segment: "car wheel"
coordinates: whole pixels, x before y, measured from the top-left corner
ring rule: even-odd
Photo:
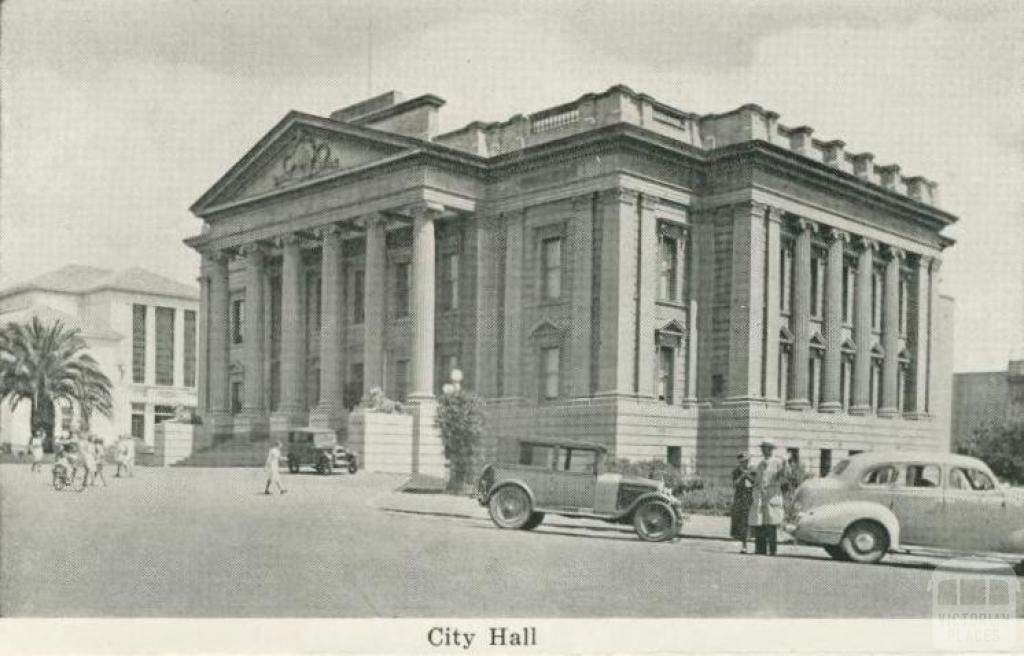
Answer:
[[[294,474],[298,473],[300,465],[296,459],[291,459],[291,457],[288,461],[288,466],[289,472]]]
[[[846,557],[855,562],[862,563],[875,563],[881,560],[889,549],[889,539],[887,531],[878,522],[863,520],[855,523],[848,528],[845,533],[840,545]]]
[[[65,477],[62,475],[53,475],[53,486],[56,491],[61,491],[65,486]]]
[[[330,475],[333,469],[331,461],[325,458],[320,461],[317,469],[320,474],[325,475]]]
[[[358,470],[358,466],[356,461],[353,460],[348,463],[347,470],[349,474],[355,474]]]
[[[489,510],[492,520],[499,528],[510,529],[519,529],[524,527],[530,520],[532,513],[532,503],[529,496],[524,489],[516,485],[507,485],[500,488],[493,493],[489,502]]]
[[[635,530],[640,538],[645,541],[656,542],[674,539],[678,531],[678,524],[675,514],[670,506],[661,500],[652,500],[643,503],[635,512],[633,521]]]
[[[840,545],[825,545],[824,549],[832,559],[839,561],[848,561],[849,559],[843,549]]]
[[[539,526],[543,521],[546,514],[542,512],[532,512],[526,522],[521,528],[524,530],[532,530]]]

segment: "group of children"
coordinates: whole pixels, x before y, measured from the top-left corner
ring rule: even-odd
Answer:
[[[100,481],[107,487],[107,480],[104,473],[104,465],[106,461],[105,446],[102,438],[92,435],[73,434],[69,437],[56,439],[54,443],[55,465],[63,467],[65,471],[71,471],[79,467],[85,470],[85,483],[95,485]],[[115,461],[117,466],[115,477],[121,477],[122,473],[131,478],[134,474],[135,449],[133,437],[121,436],[118,441]],[[42,430],[32,438],[31,446],[33,457],[32,472],[41,469],[42,451]],[[38,439],[38,455],[35,444]],[[67,448],[71,444],[75,444],[75,448]]]

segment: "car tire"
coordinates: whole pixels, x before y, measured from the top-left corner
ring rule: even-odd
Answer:
[[[849,559],[841,545],[825,545],[824,549],[832,559],[839,561],[848,561]]]
[[[294,474],[299,472],[300,465],[296,459],[288,459],[288,466],[289,472]]]
[[[494,491],[490,498],[488,505],[490,516],[495,525],[504,529],[522,529],[529,521],[533,513],[533,504],[525,489],[517,485],[505,485]]]
[[[532,512],[527,521],[521,528],[523,530],[532,530],[538,527],[543,521],[546,514],[542,512]]]
[[[349,474],[356,474],[358,470],[358,464],[354,461],[350,461],[347,466],[347,470]]]
[[[845,555],[849,560],[859,563],[878,563],[888,551],[890,544],[888,533],[884,527],[875,521],[861,520],[848,527],[842,539],[840,545]]]
[[[333,468],[332,464],[330,460],[325,458],[320,461],[317,467],[318,473],[322,475],[331,475]]]
[[[672,508],[662,500],[651,500],[643,503],[634,512],[633,521],[634,527],[641,540],[651,542],[659,542],[672,540],[676,537],[679,528],[676,516]]]

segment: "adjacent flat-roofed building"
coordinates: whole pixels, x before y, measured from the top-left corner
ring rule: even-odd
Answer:
[[[93,413],[89,429],[109,442],[126,433],[154,444],[154,424],[175,417],[175,407],[196,408],[199,288],[185,285],[141,268],[116,270],[71,264],[0,291],[0,323],[27,321],[36,316],[47,326],[59,321],[69,329],[78,329],[103,372],[112,382],[113,417],[109,418]],[[23,446],[30,437],[30,404],[24,401],[13,411],[6,401],[0,409],[0,441]],[[68,432],[81,413],[74,405],[55,404],[55,433]]]
[[[498,123],[476,123],[438,135],[437,114],[444,101],[432,94],[404,101],[391,92],[321,117],[291,111],[191,208],[203,222],[202,234],[186,241],[203,255],[204,366],[199,397],[211,434],[255,435],[310,421],[340,427],[358,393],[379,384],[393,397],[428,404],[454,367],[464,371],[467,385],[487,399],[490,445],[503,457],[516,457],[516,441],[529,437],[575,437],[607,444],[617,457],[663,459],[716,477],[732,466],[735,454],[771,436],[815,473],[849,452],[879,447],[948,449],[950,304],[938,295],[941,252],[953,242],[941,232],[957,218],[937,207],[937,184],[833,141],[815,140],[811,127],[785,127],[777,114],[753,104],[716,116],[687,113],[620,85],[563,105]]]
[[[1004,371],[955,373],[953,377],[953,397],[952,430],[954,436],[966,438],[985,425],[1024,422],[1024,360],[1011,360]]]

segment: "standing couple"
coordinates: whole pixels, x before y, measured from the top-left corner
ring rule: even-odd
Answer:
[[[783,485],[790,475],[790,464],[781,458],[774,456],[775,444],[769,440],[764,440],[760,445],[762,458],[752,467],[748,453],[740,453],[736,458],[740,461],[732,474],[734,497],[731,516],[731,534],[733,538],[742,541],[741,553],[746,553],[748,534],[752,530],[755,537],[755,554],[774,556],[777,552],[778,528],[784,519],[785,509]]]

